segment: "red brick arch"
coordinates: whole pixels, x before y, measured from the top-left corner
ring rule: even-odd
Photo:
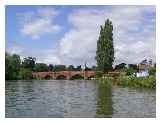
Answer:
[[[95,72],[93,71],[62,71],[58,72],[33,72],[32,74],[34,78],[40,78],[44,79],[45,77],[49,77],[49,76],[53,78],[54,79],[58,79],[58,77],[62,76],[66,78],[67,79],[71,79],[73,77],[78,75],[79,76],[84,77],[84,79],[88,79],[95,76]]]

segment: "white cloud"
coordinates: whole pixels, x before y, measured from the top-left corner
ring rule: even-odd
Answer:
[[[114,43],[116,52],[115,53],[115,59],[116,57],[115,63],[119,63],[123,62],[128,63],[137,63],[144,59],[145,58],[151,58],[155,60],[155,40],[156,42],[155,35],[155,23],[153,20],[155,20],[155,16],[152,20],[146,20],[145,14],[156,12],[154,7],[146,7],[140,6],[134,7],[128,6],[130,7],[118,7],[118,6],[111,9],[104,9],[100,10],[92,9],[83,9],[76,10],[71,14],[70,15],[68,19],[71,24],[73,24],[74,28],[72,29],[67,33],[65,35],[60,41],[60,48],[61,54],[63,54],[65,58],[72,59],[72,60],[75,64],[80,63],[84,63],[85,60],[86,61],[92,64],[95,63],[94,59],[96,51],[96,44],[98,37],[99,33],[100,25],[103,25],[106,19],[108,18],[113,22],[114,30]],[[84,61],[82,62],[77,62],[77,60],[79,60]]]
[[[39,39],[41,35],[45,34],[46,33],[51,33],[58,32],[60,30],[60,26],[56,25],[52,25],[52,22],[49,20],[43,19],[39,19],[35,21],[27,24],[23,26],[22,30],[20,31],[24,34],[30,36],[34,39]]]
[[[58,24],[56,24],[52,21],[54,20],[53,18],[58,15],[59,12],[54,9],[49,7],[45,7],[45,8],[40,7],[36,12],[27,12],[26,14],[24,13],[23,15],[19,14],[18,15],[19,20],[22,20],[20,21],[21,25],[21,30],[20,28],[21,33],[32,38],[33,39],[39,39],[40,37],[41,36],[47,33],[53,33],[58,32],[62,29],[61,28]],[[35,18],[36,16],[36,20]]]
[[[33,54],[37,59],[38,62],[50,63],[55,64],[64,64],[83,65],[86,61],[88,65],[95,65],[96,63],[95,59],[96,51],[96,45],[99,34],[100,29],[100,25],[103,25],[106,19],[109,18],[113,22],[114,30],[114,35],[115,57],[115,64],[122,63],[122,62],[127,63],[138,63],[142,60],[146,58],[151,58],[155,61],[156,54],[155,49],[156,36],[155,25],[155,8],[152,6],[114,6],[110,7],[103,7],[103,9],[89,8],[85,9],[85,8],[76,9],[69,14],[67,22],[74,26],[68,30],[64,35],[59,41],[59,45],[53,48],[40,51],[36,51],[38,52]],[[51,33],[59,31],[61,27],[60,27],[50,20],[55,20],[52,18],[60,13],[58,12],[50,11],[48,7],[46,11],[41,12],[42,8],[38,13],[41,13],[40,19],[32,19],[35,20],[23,25],[22,32],[26,35],[30,36],[34,39],[38,38],[45,33]],[[33,13],[30,13],[29,16],[33,16]],[[154,16],[151,16],[154,12]]]

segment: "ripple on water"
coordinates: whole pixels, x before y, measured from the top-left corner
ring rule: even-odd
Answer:
[[[156,101],[155,92],[148,90],[142,90],[118,87],[113,87],[112,90],[109,86],[104,86],[95,81],[72,81],[66,80],[58,81],[60,80],[46,81],[38,81],[34,80],[36,81],[32,81],[26,82],[22,81],[12,82],[6,81],[6,117],[49,117],[53,118],[62,117],[155,117],[156,113]]]

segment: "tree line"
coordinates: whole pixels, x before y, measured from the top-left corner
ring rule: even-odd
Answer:
[[[47,72],[52,71],[50,72],[67,71],[83,71],[81,70],[89,71],[93,70],[92,71],[96,69],[96,66],[88,67],[85,64],[85,70],[84,68],[83,70],[81,65],[75,67],[74,65],[68,65],[70,66],[62,65],[58,65],[48,64],[50,65],[43,63],[38,63],[36,62],[36,58],[32,57],[26,57],[22,59],[21,58],[19,55],[15,54],[10,54],[6,52],[5,55],[5,74],[6,80],[10,80],[25,79],[32,79],[32,72]]]

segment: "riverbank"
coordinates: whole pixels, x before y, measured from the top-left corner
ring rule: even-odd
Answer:
[[[113,82],[115,85],[115,83],[120,86],[127,87],[143,88],[156,89],[156,77],[154,76],[145,77],[141,77],[125,76],[121,76],[115,79],[111,78],[108,78],[102,79],[102,82],[108,81],[106,82],[110,81],[109,80]]]

